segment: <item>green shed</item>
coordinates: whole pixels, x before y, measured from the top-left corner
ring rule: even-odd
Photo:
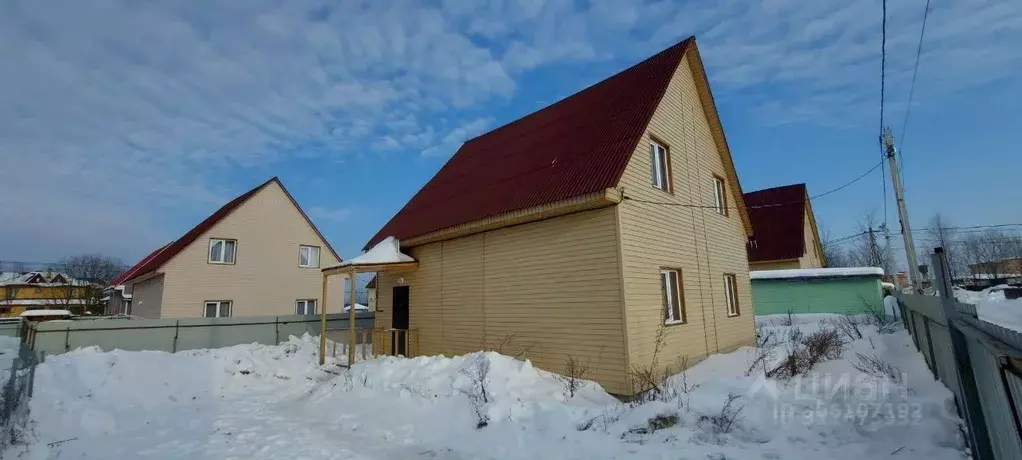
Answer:
[[[756,271],[750,272],[755,315],[761,315],[795,313],[825,313],[856,314],[865,313],[868,304],[883,309],[883,297],[881,283],[883,269],[874,267],[851,267],[845,268],[801,269]]]

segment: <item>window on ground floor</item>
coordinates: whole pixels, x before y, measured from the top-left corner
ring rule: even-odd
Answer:
[[[683,323],[685,320],[685,314],[683,302],[683,294],[681,288],[681,274],[679,270],[666,268],[660,270],[660,279],[662,291],[662,298],[665,324],[670,324]]]
[[[222,301],[205,301],[204,317],[213,318],[232,317],[232,301],[226,300]]]
[[[317,300],[315,299],[301,299],[296,301],[296,315],[314,315],[318,312],[316,310]]]

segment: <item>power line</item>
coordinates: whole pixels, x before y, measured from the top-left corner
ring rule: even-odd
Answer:
[[[642,203],[691,208],[712,209],[719,209],[720,207],[716,205],[701,205],[644,200],[628,196],[624,196],[623,199]],[[883,164],[883,160],[872,167],[854,179],[838,187],[823,193],[809,197],[810,201],[839,191],[859,181],[875,170]],[[802,203],[806,200],[800,200],[786,203],[776,203],[754,206],[746,206],[746,209],[759,209],[793,205]],[[738,210],[736,207],[726,206],[727,209]]]
[[[900,138],[901,144],[901,156],[900,160],[903,162],[904,154],[904,147],[908,124],[910,116],[914,91],[921,54],[930,4],[930,0],[926,0],[922,23],[913,72],[910,86],[910,90]]]
[[[880,113],[880,123],[878,141],[880,147],[881,159],[881,165],[886,154],[883,143],[885,100],[885,79],[886,57],[886,35],[887,13],[887,1],[882,0],[882,31],[881,64]],[[886,184],[886,170],[882,165],[881,167],[882,175],[881,180],[883,192],[884,226],[888,227],[888,196]]]

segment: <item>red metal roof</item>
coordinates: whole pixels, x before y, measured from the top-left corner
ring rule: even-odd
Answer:
[[[230,201],[181,237],[153,252],[115,280],[111,285],[118,285],[152,272],[156,270],[183,250],[200,236],[254,195],[269,184],[276,182],[303,216],[327,247],[335,256],[338,260],[342,260],[323,235],[290,194],[277,177],[273,177],[267,181]]]
[[[158,248],[143,258],[133,266],[119,275],[111,282],[111,286],[117,286],[122,284],[136,273],[159,253],[170,245],[169,243]]]
[[[689,38],[623,71],[554,104],[466,142],[429,182],[366,244],[367,249],[388,236],[405,239],[517,210],[525,209],[595,192],[616,186],[633,152],[693,37]]]
[[[750,245],[748,253],[750,262],[792,259],[800,257],[806,252],[803,221],[806,210],[807,190],[805,184],[789,185],[745,193],[744,198],[755,234],[755,245]]]

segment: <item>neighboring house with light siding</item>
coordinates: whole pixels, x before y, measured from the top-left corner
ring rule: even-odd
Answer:
[[[74,278],[64,273],[47,270],[28,272],[0,272],[0,317],[18,317],[23,311],[45,309],[66,309],[77,315],[85,315],[87,311],[95,312],[96,307],[102,306],[99,287],[93,283]]]
[[[466,142],[442,169],[368,242],[367,248],[391,235],[401,240],[402,250],[418,261],[417,269],[399,274],[378,273],[376,326],[418,328],[418,354],[461,354],[505,344],[504,353],[522,355],[540,368],[562,373],[568,356],[589,364],[589,376],[614,394],[629,395],[639,391],[628,376],[633,367],[652,364],[656,332],[664,327],[666,341],[657,360],[661,367],[674,366],[682,355],[692,360],[756,343],[746,249],[752,231],[737,176],[693,37],[641,63],[539,111]]]
[[[805,184],[793,184],[750,192],[743,195],[751,219],[756,238],[749,243],[749,263],[751,271],[768,270],[822,268],[827,266],[825,257],[810,199]]]
[[[147,318],[176,318],[316,314],[320,308],[321,286],[320,267],[338,263],[340,258],[279,180],[275,177],[228,203],[176,240],[154,251],[111,283],[121,297],[129,299],[119,312]],[[328,312],[342,312],[339,298],[329,306]],[[343,286],[330,287],[343,290]]]

